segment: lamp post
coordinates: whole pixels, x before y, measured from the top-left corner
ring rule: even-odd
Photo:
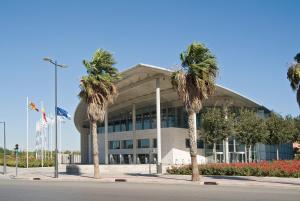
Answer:
[[[56,60],[53,60],[49,58],[44,58],[43,60],[50,63],[54,65],[55,69],[54,74],[55,72],[55,170],[54,177],[57,178],[58,178],[58,149],[57,144],[58,146],[57,140],[58,142],[57,131],[57,67],[66,68],[67,66],[68,65],[58,64]]]
[[[0,122],[1,123],[3,123],[4,127],[3,126],[4,132],[4,147],[3,162],[3,174],[6,174],[6,138],[5,125],[5,121],[4,121]]]

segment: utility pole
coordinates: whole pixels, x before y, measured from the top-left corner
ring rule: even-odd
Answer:
[[[1,123],[3,123],[4,128],[3,126],[4,134],[4,147],[3,162],[3,173],[5,176],[6,172],[6,165],[7,167],[6,160],[6,126],[5,121],[4,121],[0,122]]]

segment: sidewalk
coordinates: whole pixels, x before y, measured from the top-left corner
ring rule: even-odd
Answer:
[[[144,174],[133,174],[111,173],[100,174],[102,179],[96,180],[94,179],[92,174],[70,175],[65,173],[65,166],[59,166],[59,178],[53,178],[54,167],[34,168],[19,168],[18,173],[18,177],[15,177],[15,168],[9,167],[7,169],[7,175],[2,175],[2,166],[0,166],[0,179],[12,179],[33,180],[34,178],[38,178],[42,181],[82,181],[105,182],[115,182],[115,179],[124,179],[128,182],[135,183],[146,183],[169,184],[181,184],[198,185],[202,185],[206,182],[215,182],[219,185],[242,186],[263,186],[286,187],[293,187],[300,188],[300,178],[290,178],[268,177],[240,176],[203,176],[200,182],[190,182],[190,175],[160,175],[152,174],[154,175]]]

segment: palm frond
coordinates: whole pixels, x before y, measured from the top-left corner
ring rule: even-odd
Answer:
[[[90,120],[103,121],[106,108],[108,104],[113,102],[117,95],[117,90],[114,84],[120,77],[117,68],[113,67],[115,61],[112,56],[112,54],[102,49],[98,49],[93,56],[91,61],[85,60],[84,59],[83,63],[87,70],[87,76],[83,76],[80,83],[80,90],[79,97],[85,101],[88,105],[87,113]]]
[[[182,100],[185,105],[187,110],[192,110],[198,112],[202,107],[202,102],[214,93],[215,87],[215,80],[218,72],[218,68],[215,57],[211,54],[210,50],[200,43],[193,43],[188,47],[186,51],[180,54],[182,69],[171,74],[171,82],[173,86],[177,91],[179,96]]]

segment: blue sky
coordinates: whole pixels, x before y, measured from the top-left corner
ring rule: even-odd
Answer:
[[[296,103],[295,95],[290,88],[286,76],[287,69],[296,53],[300,52],[299,39],[300,1],[285,0],[245,1],[222,0],[216,1],[107,1],[27,1],[1,0],[0,5],[0,66],[1,70],[0,77],[1,90],[0,101],[0,118],[7,122],[8,147],[12,148],[14,144],[19,143],[22,150],[26,147],[26,96],[38,104],[43,101],[47,113],[54,112],[54,98],[53,67],[41,60],[46,56],[56,58],[59,62],[68,64],[69,69],[59,69],[59,77],[58,104],[73,114],[79,100],[77,96],[79,89],[78,85],[80,78],[85,72],[82,63],[82,59],[89,59],[97,48],[103,48],[114,53],[117,68],[121,71],[138,63],[144,63],[171,68],[179,63],[179,53],[184,50],[191,42],[196,41],[205,43],[217,57],[220,69],[218,83],[243,94],[255,100],[269,108],[283,115],[290,114],[294,116],[298,115],[300,111]],[[62,149],[79,150],[79,135],[72,121],[68,121],[63,127]],[[36,113],[30,111],[30,148],[34,149],[35,122],[41,117]],[[3,143],[1,126],[0,139],[0,147]]]

